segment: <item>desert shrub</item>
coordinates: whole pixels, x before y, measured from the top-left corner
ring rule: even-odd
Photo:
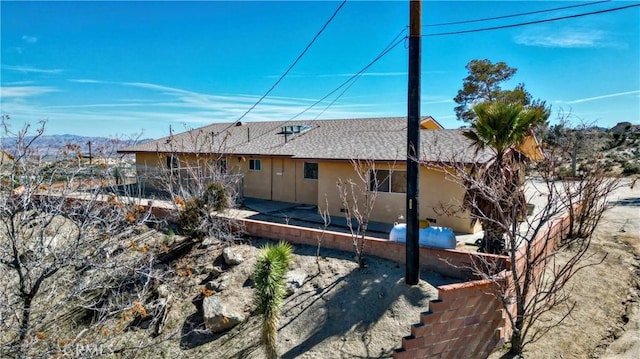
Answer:
[[[219,182],[215,182],[208,185],[201,196],[193,197],[185,201],[179,213],[178,222],[179,226],[184,234],[195,238],[203,238],[208,234],[214,220],[210,217],[210,212],[214,210],[219,211],[229,208],[229,200],[223,185]]]
[[[178,223],[183,234],[197,238],[201,238],[205,236],[203,223],[207,221],[208,212],[205,209],[201,200],[197,198],[193,198],[185,201],[184,208],[179,212]]]
[[[632,175],[640,173],[640,164],[637,163],[627,162],[623,165],[623,170],[622,175],[627,176]]]
[[[229,201],[224,185],[220,182],[213,182],[207,186],[202,197],[204,204],[208,206],[212,210],[220,211],[229,208]]]
[[[607,159],[606,161],[605,159],[603,166],[603,170],[606,172],[611,172],[613,168],[614,163],[611,160]]]
[[[261,341],[265,351],[267,358],[272,359],[277,358],[277,327],[281,309],[285,293],[285,286],[284,277],[289,268],[293,253],[293,248],[289,243],[281,242],[275,245],[267,245],[261,249],[256,264],[253,276],[252,278],[256,289],[255,304],[256,302],[258,312],[263,314],[263,324],[261,336]]]

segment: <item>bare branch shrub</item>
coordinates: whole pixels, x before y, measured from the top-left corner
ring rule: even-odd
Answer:
[[[338,179],[337,184],[340,199],[345,212],[346,224],[350,231],[353,243],[355,258],[360,268],[364,268],[366,264],[364,259],[365,239],[370,217],[378,194],[377,188],[380,181],[375,175],[371,175],[372,171],[374,174],[376,170],[375,162],[371,161],[363,161],[355,159],[350,159],[351,163],[354,169],[356,175],[355,180],[350,178],[343,180],[342,178]]]
[[[7,357],[43,357],[73,353],[79,356],[74,348],[90,344],[96,346],[109,342],[109,337],[99,331],[124,331],[134,318],[150,317],[157,321],[148,305],[160,276],[155,267],[157,260],[157,250],[138,236],[145,231],[140,225],[149,219],[150,213],[135,197],[116,195],[108,162],[103,166],[87,166],[77,146],[65,146],[59,155],[45,158],[38,154],[32,144],[44,133],[44,123],[33,130],[28,125],[15,132],[3,121],[4,137],[13,140],[11,160],[0,168],[0,288],[0,352]],[[122,315],[122,325],[109,328],[105,327],[106,319]]]

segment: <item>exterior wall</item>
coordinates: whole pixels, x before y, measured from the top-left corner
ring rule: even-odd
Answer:
[[[228,174],[242,176],[243,196],[269,200],[317,205],[318,197],[318,180],[304,178],[304,161],[296,160],[286,157],[234,156],[226,156]],[[167,170],[166,155],[155,153],[136,153],[136,169],[141,182],[148,186],[160,188],[162,186],[160,174]],[[203,161],[210,161],[217,158],[207,155],[179,154],[180,168],[197,167],[199,162],[205,168]],[[249,163],[250,159],[260,159],[262,168],[258,171],[249,170]]]
[[[351,179],[357,186],[358,200],[361,205],[364,201],[364,191],[368,190],[368,177],[365,184],[357,175],[350,161],[318,161],[318,180],[304,178],[304,161],[285,157],[227,156],[228,173],[242,175],[243,196],[269,200],[316,205],[323,209],[328,205],[330,215],[344,217],[344,211],[336,184],[339,178],[345,181]],[[448,227],[459,233],[475,233],[482,229],[479,223],[472,225],[466,213],[444,213],[443,208],[453,209],[459,208],[464,194],[464,189],[450,178],[443,171],[422,166],[420,180],[420,220],[430,219],[433,225]],[[406,193],[396,193],[378,192],[370,220],[378,222],[394,223],[400,215],[406,217]],[[137,171],[143,182],[150,186],[159,185],[151,180],[153,172],[159,169],[166,169],[166,157],[153,153],[136,153]],[[192,155],[180,155],[180,167],[196,166],[199,157]],[[406,165],[378,163],[375,168],[382,170],[391,169],[406,170]],[[261,171],[249,170],[249,159],[261,159]]]
[[[436,219],[434,225],[448,227],[459,233],[475,233],[482,229],[478,223],[472,225],[466,213],[451,214],[447,215],[439,208],[459,208],[464,195],[464,189],[450,178],[442,171],[431,168],[423,167],[420,170],[420,213],[421,219]],[[347,161],[320,162],[319,169],[320,173],[318,187],[318,204],[320,208],[326,207],[325,198],[328,202],[329,213],[333,216],[344,216],[343,208],[336,183],[340,178],[344,181],[351,179],[359,186],[357,190],[359,203],[363,203],[362,189],[367,190],[368,184],[363,183],[356,174],[351,163]],[[386,223],[392,223],[396,221],[399,215],[406,217],[406,193],[386,193],[378,192],[370,220]],[[390,169],[405,170],[406,165],[376,164],[376,169]]]
[[[524,141],[518,146],[518,150],[526,155],[526,156],[535,161],[539,161],[543,159],[544,155],[542,151],[539,143],[535,136],[530,135],[525,137]]]
[[[464,233],[475,233],[481,230],[481,226],[479,222],[472,224],[468,212],[456,212],[460,209],[465,192],[464,188],[460,184],[456,183],[453,177],[448,173],[439,169],[421,167],[420,172],[419,194],[420,196],[420,219],[436,219],[435,223],[430,223],[433,225],[452,228],[454,231]],[[446,211],[449,215],[445,214]]]
[[[230,156],[228,159],[228,168],[231,174],[243,174],[243,195],[247,197],[257,198],[261,199],[272,200],[272,173],[273,163],[272,159],[268,157],[250,156]],[[249,170],[249,161],[252,159],[257,159],[261,160],[261,168],[259,171]]]
[[[139,178],[139,182],[145,186],[152,188],[165,188],[165,184],[168,178],[167,154],[161,153],[136,153],[136,171]],[[211,178],[214,164],[217,157],[209,155],[178,154],[178,169],[179,177],[184,185],[193,183],[193,178]]]
[[[368,178],[366,183],[361,180],[356,173],[351,163],[347,161],[339,161],[334,162],[320,162],[319,169],[318,203],[320,208],[325,208],[327,201],[330,215],[344,217],[344,207],[340,198],[337,184],[338,179],[342,179],[345,183],[350,180],[355,183],[354,189],[359,206],[362,208],[364,201],[364,192],[368,191]],[[369,220],[387,223],[392,223],[396,221],[399,215],[405,215],[405,193],[386,193],[378,192],[376,200]],[[376,169],[390,169],[392,166],[385,164],[377,164]],[[394,167],[399,170],[404,170],[404,165]]]

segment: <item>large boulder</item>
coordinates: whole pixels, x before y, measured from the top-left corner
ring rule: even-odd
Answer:
[[[247,319],[248,315],[244,311],[242,307],[235,306],[238,304],[243,306],[243,303],[236,301],[229,301],[222,303],[217,296],[213,295],[214,296],[205,297],[202,304],[205,327],[213,333],[219,333],[232,328]]]
[[[241,264],[244,260],[244,259],[241,254],[236,251],[230,247],[228,247],[223,250],[223,256],[224,260],[227,265],[236,265]]]

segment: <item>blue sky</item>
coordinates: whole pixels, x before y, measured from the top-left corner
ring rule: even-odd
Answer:
[[[340,5],[340,1],[221,2],[23,2],[1,1],[1,15],[1,111],[15,127],[23,123],[47,119],[47,133],[107,136],[142,133],[144,137],[167,136],[170,124],[175,132],[216,122],[235,122],[275,83]],[[431,115],[448,129],[464,125],[455,119],[453,100],[466,74],[465,65],[472,59],[503,61],[519,70],[505,89],[522,82],[533,96],[552,104],[552,121],[562,111],[586,122],[610,127],[623,120],[640,124],[640,6],[627,9],[557,21],[498,30],[452,35],[423,37],[422,86],[422,115]],[[408,1],[348,1],[293,69],[265,99],[244,117],[243,121],[288,121],[365,67],[408,25]],[[348,90],[329,107],[341,90],[303,114],[297,119],[406,116],[407,42],[401,42],[367,70]],[[426,1],[423,5],[423,25],[486,18],[587,3],[589,2],[503,1],[443,2]],[[640,2],[612,1],[574,8],[489,21],[447,26],[423,26],[423,35],[515,24],[633,5]]]

